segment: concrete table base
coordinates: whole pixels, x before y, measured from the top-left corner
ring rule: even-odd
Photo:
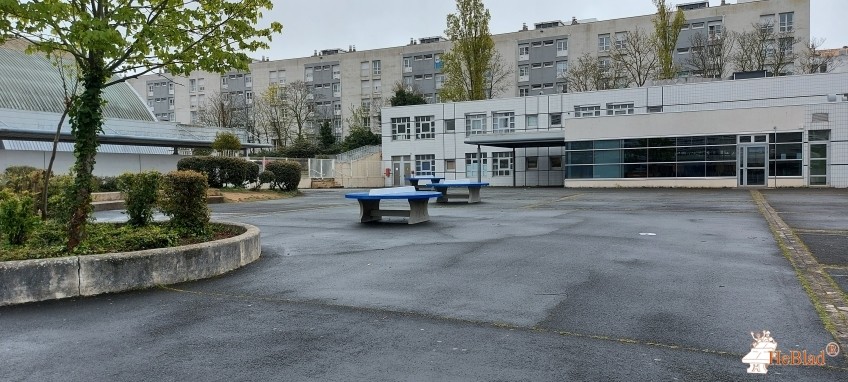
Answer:
[[[430,220],[428,210],[428,199],[412,199],[408,200],[410,210],[382,210],[379,208],[380,200],[367,200],[359,199],[360,213],[360,221],[363,223],[376,221],[380,221],[383,216],[408,217],[408,224],[415,224],[425,222]]]
[[[470,204],[479,203],[481,200],[480,194],[481,188],[479,187],[469,187],[468,190],[469,190],[468,194],[458,194],[448,195],[448,188],[439,188],[438,190],[443,195],[436,199],[438,203],[447,203],[449,199],[465,199]]]

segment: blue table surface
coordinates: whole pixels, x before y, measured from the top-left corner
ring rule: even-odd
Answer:
[[[486,182],[468,182],[466,183],[435,183],[431,185],[435,188],[460,187],[478,187],[487,186],[490,184]]]
[[[392,194],[372,195],[366,192],[352,193],[345,194],[345,198],[363,200],[371,200],[394,199],[426,199],[440,197],[443,195],[439,192],[429,191],[418,191],[414,192],[409,192]]]
[[[426,176],[416,176],[412,177],[407,177],[404,179],[409,180],[441,180],[445,179],[444,177]]]

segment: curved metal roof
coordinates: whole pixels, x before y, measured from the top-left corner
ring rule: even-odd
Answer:
[[[63,107],[64,92],[58,71],[44,55],[39,53],[27,54],[20,50],[10,49],[3,47],[0,52],[0,108],[58,113],[62,113]],[[104,117],[148,121],[155,121],[146,104],[127,83],[119,83],[104,89],[103,96],[107,102],[104,108]]]

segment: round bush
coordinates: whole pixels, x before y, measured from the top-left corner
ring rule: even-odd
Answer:
[[[135,174],[131,173],[124,173],[117,178],[118,187],[123,194],[126,205],[127,214],[129,215],[129,224],[135,226],[144,226],[153,221],[153,211],[156,204],[158,190],[161,177],[161,173],[154,171],[148,171]]]
[[[273,161],[266,166],[266,170],[272,172],[274,175],[274,180],[272,183],[272,188],[278,188],[285,191],[292,191],[296,190],[300,181],[302,168],[299,163],[291,161]]]
[[[271,184],[275,181],[275,176],[273,172],[266,170],[260,173],[258,180],[260,185],[263,184]]]
[[[164,214],[170,217],[170,224],[175,228],[190,234],[201,236],[208,232],[210,213],[207,203],[207,193],[208,187],[207,178],[204,174],[193,171],[173,171],[164,176],[161,183],[162,194],[160,198],[160,208]]]

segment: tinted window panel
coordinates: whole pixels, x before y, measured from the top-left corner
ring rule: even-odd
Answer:
[[[709,145],[735,144],[737,139],[735,135],[718,135],[714,136],[706,136],[706,144]]]
[[[676,175],[675,164],[670,163],[666,164],[652,164],[654,163],[648,165],[648,177],[675,177]]]
[[[775,160],[781,160],[802,159],[802,143],[796,143],[794,144],[779,144],[770,146],[770,159]]]
[[[678,162],[695,161],[705,161],[705,147],[678,147],[676,151],[677,159]]]
[[[706,163],[706,176],[711,177],[736,176],[737,164],[736,162],[715,162],[711,163]]]
[[[621,171],[621,165],[599,165],[594,167],[594,178],[622,178]]]
[[[678,165],[677,176],[680,177],[705,177],[705,163],[682,163]]]
[[[585,141],[583,142],[573,142],[569,143],[569,149],[572,150],[591,150],[593,147],[593,142],[591,141]]]
[[[624,139],[626,140],[622,140],[622,147],[625,148],[634,148],[647,147],[647,139]]]
[[[568,152],[568,164],[593,164],[593,151],[578,151],[576,152]]]
[[[631,149],[627,150],[621,150],[622,154],[622,163],[638,163],[647,161],[647,149]]]
[[[830,139],[830,130],[820,130],[818,131],[809,131],[808,134],[809,141],[826,141]]]
[[[632,165],[622,165],[622,172],[624,178],[643,178],[647,176],[647,165],[643,164],[636,164]]]
[[[621,150],[595,150],[594,153],[594,164],[615,163],[622,163]]]
[[[592,166],[567,166],[567,172],[566,176],[570,179],[585,179],[592,178]]]
[[[652,148],[648,150],[649,155],[648,158],[649,162],[675,162],[676,150],[673,146],[668,148]]]
[[[736,160],[736,145],[729,145],[728,146],[724,146],[706,147],[706,161],[712,161]]]
[[[676,144],[676,139],[674,138],[650,138],[648,142],[650,148],[651,147],[660,147],[675,146]]]
[[[595,141],[594,144],[594,148],[597,149],[613,149],[620,148],[621,144],[621,140],[603,140],[601,141]]]
[[[802,161],[776,161],[772,163],[771,169],[772,173],[769,175],[778,176],[802,176]]]
[[[702,136],[700,137],[677,137],[677,146],[691,146],[704,145],[706,142],[706,138]]]

